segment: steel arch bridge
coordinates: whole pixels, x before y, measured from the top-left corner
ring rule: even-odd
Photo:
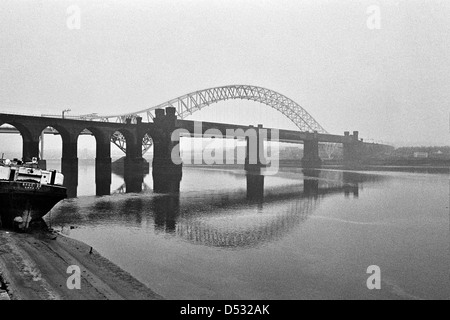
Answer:
[[[160,108],[171,107],[175,107],[177,115],[180,119],[184,119],[199,110],[205,107],[218,102],[233,99],[249,100],[265,104],[280,112],[290,120],[303,132],[309,132],[328,133],[306,110],[294,101],[283,95],[272,90],[261,87],[249,85],[229,85],[225,86],[215,87],[189,93],[153,107],[135,112],[118,115],[100,116],[93,114],[79,117],[84,120],[95,120],[124,123],[128,119],[135,123],[137,117],[141,117],[150,121],[154,119],[154,110]],[[112,136],[112,142],[125,152],[126,148],[125,139],[121,133],[117,132]],[[147,135],[143,138],[142,153],[147,152],[152,145],[152,139]]]

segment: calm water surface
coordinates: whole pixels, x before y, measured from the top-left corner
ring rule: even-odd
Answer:
[[[350,172],[335,170],[322,170],[303,174],[300,168],[265,177],[263,197],[247,198],[245,173],[241,170],[184,168],[180,196],[153,194],[151,173],[144,178],[141,193],[125,193],[124,177],[119,173],[112,173],[111,196],[96,197],[95,168],[93,163],[80,163],[77,198],[67,199],[56,206],[46,217],[47,223],[76,239],[92,245],[98,252],[118,265],[167,299],[434,299],[448,299],[450,295],[449,174],[435,174],[396,172]],[[369,276],[366,272],[371,264],[381,267],[381,290],[369,290],[365,284]]]

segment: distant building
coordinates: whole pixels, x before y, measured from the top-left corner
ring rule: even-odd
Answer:
[[[430,153],[429,157],[435,159],[447,160],[450,159],[450,154],[447,152],[443,152],[442,150],[438,150],[437,152]]]
[[[414,152],[414,158],[428,158],[429,155],[428,152]]]

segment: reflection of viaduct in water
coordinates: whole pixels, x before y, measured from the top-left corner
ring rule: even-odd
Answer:
[[[70,211],[76,222],[87,219],[82,217],[85,212],[89,212],[87,222],[91,224],[97,222],[101,224],[106,215],[114,215],[106,219],[111,219],[122,224],[142,225],[150,216],[156,230],[177,236],[192,243],[214,247],[236,249],[257,246],[283,237],[305,220],[312,213],[323,198],[331,195],[344,194],[347,198],[351,193],[356,199],[364,183],[379,180],[381,176],[362,174],[351,172],[304,170],[303,191],[302,184],[295,184],[272,187],[266,187],[265,193],[253,192],[247,192],[247,197],[242,190],[213,192],[192,197],[187,194],[181,195],[161,195],[152,197],[144,196],[131,197],[114,203],[110,198],[99,198],[93,206],[83,209],[74,207],[75,202],[68,208],[60,208],[64,212]],[[235,213],[243,211],[249,212],[251,216]],[[58,224],[58,214],[51,222]],[[274,213],[266,214],[273,205]]]
[[[152,189],[144,182],[144,178],[149,172],[148,167],[144,166],[136,167],[136,166],[129,168],[123,165],[121,159],[120,159],[111,165],[111,172],[120,177],[124,180],[123,184],[122,184],[111,193],[120,193],[118,194],[133,193],[148,192]],[[105,185],[105,189],[109,187],[109,185],[106,187]]]
[[[116,189],[116,190],[111,193],[116,194],[123,194],[132,192],[129,187],[127,190],[127,186],[126,183],[123,183],[122,185],[117,188]],[[142,191],[139,192],[147,192],[151,191],[151,189],[145,182],[138,188]]]
[[[300,223],[306,220],[309,214],[313,212],[317,203],[317,199],[309,198],[305,198],[301,200],[296,199],[292,202],[289,202],[286,209],[282,209],[279,213],[272,215],[266,220],[255,224],[253,220],[249,227],[231,227],[232,231],[225,228],[216,227],[204,221],[204,219],[195,219],[179,220],[176,226],[176,235],[190,242],[214,247],[227,248],[245,248],[252,247],[276,240],[287,234]],[[256,216],[252,216],[251,219],[256,219],[261,220]],[[280,210],[281,205],[278,205],[276,210]]]
[[[274,205],[274,210],[280,211],[275,214],[271,214],[268,219],[259,219],[258,214],[251,217],[252,221],[249,227],[235,225],[230,228],[217,226],[207,222],[211,218],[223,215],[222,211],[216,209],[211,211],[206,218],[203,217],[199,219],[192,217],[188,219],[179,219],[175,225],[174,221],[163,221],[167,224],[160,223],[159,228],[174,232],[180,237],[192,243],[215,247],[236,249],[256,246],[276,240],[286,235],[304,221],[312,213],[323,198],[329,195],[343,193],[347,197],[351,192],[356,199],[358,196],[359,182],[346,179],[332,181],[328,180],[321,182],[325,177],[319,175],[319,171],[312,171],[308,173],[314,175],[304,178],[303,192],[299,191],[300,184],[271,188],[263,199],[255,199],[261,207]],[[237,194],[227,194],[228,202],[240,206],[244,203]],[[220,206],[223,195],[217,194],[217,196],[210,195],[213,201]],[[334,178],[339,178],[340,174],[336,171]],[[263,220],[255,224],[253,220]]]

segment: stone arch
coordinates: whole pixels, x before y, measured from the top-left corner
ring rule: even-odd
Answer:
[[[38,149],[38,141],[36,141],[36,137],[34,137],[32,132],[27,127],[27,126],[19,122],[11,121],[0,121],[0,126],[5,124],[12,126],[17,130],[18,130],[22,138],[22,160],[26,161],[30,161],[34,157],[38,157],[39,150]]]
[[[109,158],[109,162],[111,158],[110,137],[110,130],[107,130],[91,126],[87,126],[80,130],[77,135],[77,140],[82,134],[85,129],[92,133],[95,139],[96,143],[95,148],[96,146],[96,159],[108,160]]]
[[[39,140],[40,144],[39,149],[40,150],[39,157],[42,160],[46,160],[45,151],[45,136],[44,131],[48,129],[52,131],[54,131],[54,136],[58,135],[60,138],[61,142],[61,157],[64,144],[64,141],[68,141],[70,139],[70,135],[68,131],[63,127],[54,124],[44,125],[46,124],[43,125],[35,128],[36,132],[39,133]]]
[[[142,157],[141,148],[142,150],[142,144],[141,144],[143,136],[141,136],[141,139],[133,132],[126,128],[121,127],[123,128],[119,128],[112,133],[110,137],[113,142],[123,151],[124,151],[128,159],[134,159]],[[117,139],[117,143],[113,140]]]

